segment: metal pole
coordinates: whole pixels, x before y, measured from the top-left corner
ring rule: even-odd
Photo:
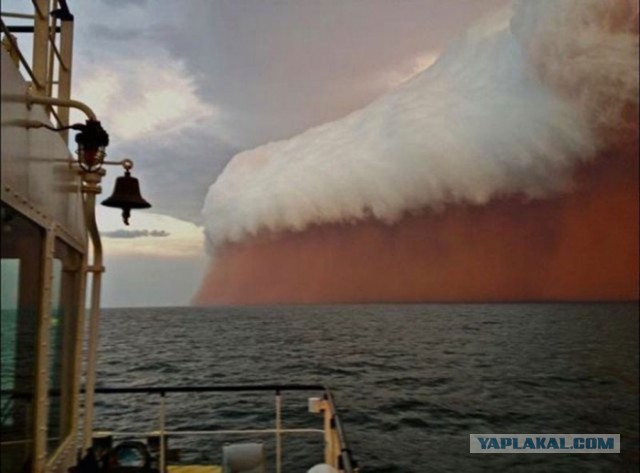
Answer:
[[[58,81],[58,98],[65,100],[69,100],[71,93],[71,81],[72,67],[73,47],[74,21],[61,21],[60,48],[62,59],[60,66]],[[65,126],[69,125],[69,109],[66,107],[59,107],[58,112],[61,122],[61,126]],[[63,138],[68,144],[68,130],[66,130],[61,133]]]
[[[47,45],[49,53],[48,58],[48,65],[46,87],[46,96],[53,96],[54,68],[55,69],[54,65],[55,55],[54,51],[55,45],[56,32],[57,22],[57,18],[52,15],[52,23],[48,29],[47,40],[48,40]],[[49,41],[51,41],[52,45]]]
[[[276,473],[281,473],[282,454],[281,421],[281,394],[279,390],[276,393],[276,457]]]
[[[160,448],[160,456],[159,469],[160,473],[165,473],[165,410],[166,409],[165,402],[165,393],[163,392],[161,393],[160,412],[160,424],[159,428],[160,430],[159,434]]]
[[[85,206],[86,219],[93,249],[93,264],[86,269],[93,274],[90,307],[90,323],[88,343],[88,354],[85,390],[85,403],[83,445],[84,449],[89,448],[92,442],[93,412],[96,371],[97,350],[99,341],[98,336],[100,309],[101,276],[104,269],[102,265],[102,246],[95,218],[95,195],[101,191],[99,186],[104,170],[98,172],[82,174],[85,184],[83,189],[86,193]]]
[[[38,331],[37,336],[38,343],[36,351],[37,355],[37,379],[35,391],[36,404],[34,427],[34,459],[32,466],[34,473],[39,473],[45,470],[47,451],[47,431],[46,433],[48,402],[48,366],[47,361],[49,353],[49,335],[51,312],[51,303],[53,276],[52,264],[54,255],[54,244],[55,240],[54,227],[51,222],[46,230],[44,250],[42,255],[41,284],[40,292],[42,296],[39,307],[38,320]]]
[[[80,271],[79,292],[76,304],[77,315],[75,339],[73,390],[72,417],[72,431],[74,435],[75,445],[77,447],[79,438],[78,434],[79,424],[79,413],[82,365],[83,353],[84,329],[86,317],[86,295],[87,255],[83,253],[83,259]]]
[[[44,95],[47,87],[48,65],[48,59],[47,55],[49,44],[49,0],[34,0],[34,5],[37,11],[34,21],[33,52],[32,61],[32,69],[35,77],[34,86],[38,95]]]
[[[68,99],[58,99],[49,97],[27,96],[26,102],[30,104],[56,105],[58,106],[76,108],[80,110],[85,113],[89,119],[93,120],[97,120],[97,116],[93,110],[85,104],[76,100]]]
[[[5,102],[13,102],[26,103],[28,107],[34,104],[39,104],[51,106],[55,105],[55,106],[75,108],[81,111],[91,120],[97,121],[97,117],[94,111],[87,105],[79,101],[71,99],[63,99],[48,97],[42,97],[28,94],[26,95],[15,95],[7,94],[2,97]]]
[[[10,18],[29,19],[34,20],[37,16],[30,14],[17,13],[11,12],[4,12],[4,11],[0,13],[1,16]]]

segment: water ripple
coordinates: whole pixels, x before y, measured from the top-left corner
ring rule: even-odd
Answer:
[[[532,471],[537,472],[638,471],[638,304],[558,304],[410,305],[124,309],[104,310],[98,378],[98,386],[201,385],[248,383],[326,383],[333,388],[349,439],[364,472],[387,473]],[[488,432],[621,433],[621,455],[468,455],[469,434]],[[181,430],[266,426],[273,425],[273,398],[268,396],[222,396],[168,395],[167,422]],[[100,428],[130,428],[130,421],[141,428],[156,429],[158,424],[158,402],[128,395],[117,400],[98,395],[96,405]],[[284,395],[285,425],[318,425],[320,420],[306,413],[306,400]],[[218,461],[220,449],[200,439],[180,442],[186,457],[193,461]],[[300,472],[310,445],[287,437],[285,466]]]

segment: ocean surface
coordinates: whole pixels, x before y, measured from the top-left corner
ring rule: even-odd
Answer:
[[[362,472],[638,472],[639,462],[638,304],[531,304],[290,306],[233,308],[162,308],[104,309],[102,316],[98,386],[167,386],[275,383],[322,383],[332,387],[348,439]],[[187,430],[274,427],[273,394],[210,394],[168,395],[166,424],[172,429]],[[469,433],[620,433],[622,454],[469,454]],[[98,395],[96,428],[108,430],[153,430],[158,428],[158,397]],[[284,436],[284,472],[304,472],[322,457],[321,436]],[[219,462],[223,439],[198,437],[172,440],[170,445],[181,450],[181,461],[201,463]],[[306,412],[307,393],[283,393],[283,427],[321,427],[321,419]],[[270,458],[273,454],[273,436],[265,436]]]

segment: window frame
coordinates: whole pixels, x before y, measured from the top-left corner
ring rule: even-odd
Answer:
[[[81,289],[81,281],[83,274],[83,258],[81,253],[56,235],[54,245],[54,256],[52,262],[52,281],[55,281],[55,261],[60,261],[59,284],[55,288],[58,292],[58,296],[52,293],[50,313],[49,344],[47,365],[48,377],[48,392],[56,388],[59,392],[57,429],[64,434],[55,444],[54,448],[50,450],[50,445],[53,441],[50,434],[52,424],[51,409],[53,402],[53,396],[48,396],[47,419],[47,457],[51,458],[58,449],[69,437],[73,432],[75,421],[73,404],[76,400],[74,396],[75,386],[75,377],[77,372],[75,360],[80,354],[81,348],[77,333],[80,328],[77,321],[80,316],[81,307],[78,295]],[[52,336],[60,327],[58,353],[54,351],[56,347],[51,346]],[[60,313],[59,326],[52,326],[51,322],[55,317],[56,310]],[[57,379],[52,378],[55,373]],[[59,386],[54,385],[57,380]],[[57,362],[57,368],[53,362]]]
[[[1,205],[9,208],[38,227],[41,231],[39,271],[39,282],[37,290],[37,311],[35,357],[36,361],[35,386],[33,393],[33,414],[31,423],[32,437],[31,459],[32,472],[55,469],[76,448],[77,440],[82,360],[82,345],[84,330],[88,247],[87,239],[79,240],[70,232],[40,211],[24,199],[3,192]],[[74,347],[69,355],[74,361],[66,361],[72,372],[69,377],[71,386],[67,417],[69,424],[68,433],[50,453],[47,448],[48,436],[48,423],[50,362],[49,358],[51,329],[51,324],[53,269],[56,241],[62,242],[80,255],[80,263],[76,275],[76,284],[74,285],[75,313],[71,315],[72,322],[70,339],[74,341]]]

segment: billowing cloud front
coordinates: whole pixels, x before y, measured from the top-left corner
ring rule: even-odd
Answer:
[[[597,214],[610,211],[599,203],[608,202],[620,211],[629,236],[637,235],[637,170],[638,45],[638,3],[633,1],[582,0],[515,2],[511,22],[499,31],[476,28],[450,47],[431,67],[366,107],[336,121],[309,130],[291,139],[268,144],[236,155],[209,190],[203,213],[213,265],[196,298],[199,302],[373,300],[583,298],[600,282],[576,283],[562,264],[572,266],[581,253],[587,261],[612,245],[615,252],[634,257],[627,237],[605,228],[597,251],[592,243],[582,247],[574,236],[596,231],[586,225],[603,225]],[[326,287],[318,290],[319,274],[351,274],[337,293],[327,278]],[[637,271],[620,257],[623,268],[615,274],[637,287]],[[574,291],[540,290],[541,282],[555,279],[576,287]],[[518,284],[522,273],[538,273],[540,264],[547,268],[537,281]],[[470,279],[451,267],[486,269]],[[258,297],[250,291],[263,284]],[[456,291],[445,289],[460,280]],[[494,292],[477,289],[490,284]],[[384,268],[393,268],[394,281]],[[517,241],[534,238],[528,245]],[[488,242],[502,242],[495,248]]]

